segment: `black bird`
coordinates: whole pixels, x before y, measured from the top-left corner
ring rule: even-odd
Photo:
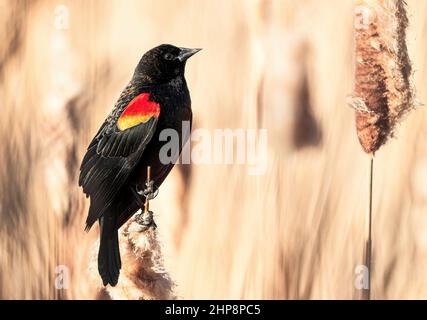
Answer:
[[[98,257],[98,270],[105,287],[108,283],[113,286],[117,284],[121,267],[118,237],[118,229],[143,206],[146,197],[152,199],[157,195],[158,189],[173,167],[190,133],[192,116],[190,95],[184,75],[186,60],[201,49],[186,49],[164,44],[150,50],[143,55],[137,66],[130,82],[123,91],[113,109],[88,147],[80,168],[79,184],[90,201],[90,207],[86,222],[86,232],[98,219],[100,226],[100,243]],[[160,141],[160,133],[166,129],[174,129],[181,141],[175,141],[173,150],[171,150],[173,161],[166,161],[160,157],[162,147],[171,140]],[[151,167],[151,181],[146,185],[147,166]],[[183,130],[183,121],[187,121],[189,130]]]

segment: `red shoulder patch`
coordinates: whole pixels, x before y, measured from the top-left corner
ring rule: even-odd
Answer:
[[[137,125],[148,122],[152,118],[158,118],[160,114],[160,105],[157,103],[149,100],[151,94],[147,93],[142,93],[136,97],[128,104],[118,120],[117,127],[122,131]]]

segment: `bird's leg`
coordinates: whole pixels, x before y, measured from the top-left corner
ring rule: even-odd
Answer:
[[[135,219],[137,223],[147,228],[153,227],[155,229],[158,227],[154,221],[153,214],[152,210],[147,212],[143,212],[137,215],[136,215]]]
[[[135,200],[142,211],[142,213],[137,214],[135,217],[135,221],[139,224],[147,228],[153,227],[154,229],[158,227],[157,226],[154,221],[153,216],[153,212],[151,211],[145,212],[145,204],[143,199],[143,195],[141,193],[142,191],[140,190],[138,185],[134,186],[136,187],[131,187],[132,193],[134,194]]]
[[[137,186],[137,192],[138,194],[148,198],[150,200],[154,199],[158,194],[159,192],[159,188],[154,185],[154,180],[150,180],[150,181],[145,183],[145,189],[143,190],[139,189],[139,186]]]

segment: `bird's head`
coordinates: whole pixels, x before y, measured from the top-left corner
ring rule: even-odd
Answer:
[[[170,81],[180,75],[184,75],[186,60],[202,49],[196,49],[182,48],[167,44],[163,44],[150,50],[143,55],[135,71],[134,77],[142,78],[147,80],[152,83],[162,83]]]

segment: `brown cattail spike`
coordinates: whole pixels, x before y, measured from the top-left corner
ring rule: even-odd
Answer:
[[[354,96],[350,99],[349,103],[356,111],[356,127],[359,140],[365,152],[372,154],[376,152],[387,140],[392,135],[397,123],[401,120],[403,116],[413,108],[413,92],[410,80],[412,73],[411,63],[408,56],[406,42],[406,32],[408,21],[404,0],[357,0],[355,12],[356,17],[355,21],[356,61],[356,79]]]

